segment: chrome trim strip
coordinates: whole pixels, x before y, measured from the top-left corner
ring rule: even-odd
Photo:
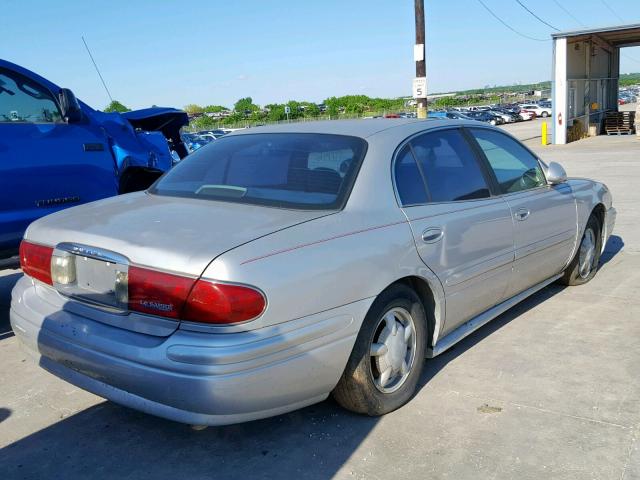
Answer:
[[[478,315],[455,329],[437,342],[432,348],[428,348],[426,358],[432,358],[444,352],[463,339],[484,325],[520,302],[526,298],[552,283],[563,275],[558,274],[522,292]]]
[[[129,259],[122,255],[112,251],[96,247],[68,242],[63,242],[56,245],[56,249],[65,251],[72,254],[102,261],[114,263],[122,265],[129,265]]]

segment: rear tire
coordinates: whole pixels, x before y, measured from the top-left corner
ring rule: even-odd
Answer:
[[[584,284],[588,282],[596,275],[602,250],[602,243],[601,226],[597,217],[592,214],[589,219],[579,246],[574,257],[559,281],[562,284],[571,286]]]
[[[427,334],[427,324],[424,308],[415,291],[404,285],[397,284],[387,289],[375,300],[364,320],[354,346],[353,350],[342,375],[332,394],[335,400],[343,407],[354,412],[373,416],[384,415],[406,404],[414,394],[424,363]]]
[[[541,117],[546,118],[550,115],[546,112],[542,112]]]

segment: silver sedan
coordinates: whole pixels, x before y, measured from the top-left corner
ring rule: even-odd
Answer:
[[[490,320],[554,280],[573,286],[592,280],[616,217],[607,186],[587,179],[568,179],[560,164],[546,164],[513,137],[488,125],[462,120],[371,120],[293,124],[253,129],[231,134],[196,151],[144,192],[130,194],[73,208],[38,220],[29,227],[19,253],[25,275],[12,292],[11,322],[16,335],[30,348],[43,368],[75,385],[124,405],[176,421],[201,425],[219,425],[272,416],[318,402],[332,395],[345,408],[372,416],[387,413],[405,404],[413,395],[426,358],[435,357]]]

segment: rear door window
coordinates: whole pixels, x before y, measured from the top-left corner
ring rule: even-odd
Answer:
[[[486,198],[490,196],[489,188],[475,154],[458,128],[424,134],[410,141],[416,158],[420,165],[425,177],[430,202],[448,202]]]
[[[424,204],[428,202],[428,199],[423,179],[409,145],[406,145],[397,156],[394,169],[396,186],[401,203],[404,206]]]

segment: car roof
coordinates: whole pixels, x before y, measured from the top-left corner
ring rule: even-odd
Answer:
[[[376,119],[334,120],[314,121],[272,125],[245,129],[234,132],[228,135],[237,135],[267,133],[306,133],[329,134],[346,135],[366,138],[386,130],[411,126],[415,128],[417,124],[425,130],[447,126],[452,126],[468,124],[476,125],[476,123],[463,120],[454,120],[446,118],[420,119],[406,118],[380,118]]]

